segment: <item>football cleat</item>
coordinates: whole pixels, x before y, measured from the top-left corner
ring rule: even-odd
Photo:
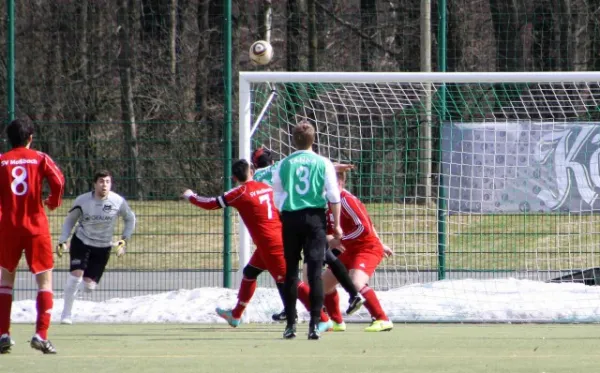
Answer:
[[[347,315],[351,315],[360,309],[361,306],[363,305],[364,301],[359,295],[355,296],[354,296],[349,299],[349,304],[347,309],[346,312]]]
[[[10,350],[14,342],[8,334],[3,334],[0,338],[0,354],[5,354],[10,353]]]
[[[284,339],[294,339],[296,336],[296,325],[294,324],[292,325],[287,325],[284,331],[283,336]]]
[[[275,321],[279,322],[283,322],[287,321],[287,316],[285,310],[282,310],[280,313],[272,314],[272,320]],[[298,320],[298,316],[296,313],[296,319],[295,317],[296,323]]]
[[[235,328],[236,327],[240,325],[241,321],[241,319],[237,319],[232,316],[232,310],[230,309],[222,309],[218,307],[216,309],[216,313],[222,318],[226,320],[229,325]]]
[[[322,321],[318,323],[317,328],[320,333],[323,333],[333,329],[333,321],[331,320],[327,320],[329,321]]]
[[[32,348],[40,351],[45,354],[56,354],[57,352],[55,348],[52,343],[48,340],[43,340],[40,336],[36,334],[31,340],[30,345]]]
[[[374,332],[391,331],[393,328],[393,324],[391,321],[387,320],[374,320],[369,326],[364,329],[364,331],[369,332]]]
[[[319,326],[312,323],[310,323],[309,328],[308,335],[308,339],[311,340],[319,340],[321,335],[321,332]],[[321,324],[323,323],[318,323]]]
[[[334,321],[333,320],[333,324],[332,331],[335,332],[341,332],[346,331],[346,326],[345,322],[337,323]]]

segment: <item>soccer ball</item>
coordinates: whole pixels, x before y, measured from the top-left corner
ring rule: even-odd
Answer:
[[[270,43],[264,40],[260,40],[253,43],[250,48],[249,52],[249,56],[251,60],[254,64],[260,65],[264,65],[268,64],[271,60],[273,56],[273,49]]]

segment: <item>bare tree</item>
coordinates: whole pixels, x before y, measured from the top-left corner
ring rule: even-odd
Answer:
[[[376,0],[360,0],[360,21],[361,29],[369,39],[374,39],[377,28]],[[374,52],[371,43],[365,38],[360,38],[360,51],[361,71],[372,71],[371,59],[373,58]]]
[[[263,40],[271,42],[271,34],[273,26],[273,7],[272,0],[263,0],[263,6],[259,8],[258,18],[259,30],[259,37]]]
[[[301,24],[300,22],[301,16],[299,4],[299,0],[288,0],[287,5],[287,30],[286,41],[287,71],[300,71],[300,55],[301,33]]]
[[[124,144],[124,153],[128,162],[125,174],[128,185],[127,191],[129,196],[142,199],[144,195],[142,188],[139,160],[138,141],[137,137],[138,133],[135,115],[133,89],[133,83],[131,75],[132,68],[131,57],[131,45],[130,24],[129,19],[130,15],[130,11],[134,6],[134,0],[120,0],[119,7],[117,15],[118,19],[118,36],[120,47],[118,57],[118,65],[120,81],[121,103],[121,117],[124,135],[125,139]]]

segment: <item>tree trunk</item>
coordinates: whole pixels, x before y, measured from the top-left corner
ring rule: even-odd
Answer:
[[[298,0],[288,0],[287,7],[287,14],[288,18],[287,24],[286,47],[286,59],[287,71],[300,71],[300,56],[301,34],[300,30],[301,28],[301,15]]]
[[[308,26],[308,71],[317,71],[317,65],[318,55],[317,57],[318,45],[317,27],[316,23],[317,21],[315,0],[307,0]]]
[[[569,38],[568,42],[570,47],[569,64],[569,70],[574,71],[586,71],[590,70],[591,55],[590,53],[592,45],[591,36],[592,29],[588,28],[590,16],[588,0],[574,0],[568,3],[570,17],[569,28]],[[597,22],[600,18],[596,18]],[[596,25],[598,28],[600,25]]]
[[[508,72],[517,71],[523,71],[525,62],[523,58],[524,49],[522,44],[526,41],[521,37],[522,28],[526,25],[526,7],[525,0],[490,0],[490,6],[493,24],[495,40],[495,48],[497,51],[497,65],[496,70]]]
[[[377,29],[377,25],[376,0],[360,0],[360,19],[361,29],[369,38],[373,39],[375,36],[375,32]],[[372,60],[374,56],[374,51],[370,42],[364,38],[360,38],[360,53],[361,71],[372,71]]]
[[[448,71],[472,72],[477,71],[493,71],[496,67],[496,56],[492,17],[489,2],[475,2],[468,0],[455,0],[448,3]]]
[[[271,43],[271,36],[273,21],[272,14],[273,16],[272,0],[263,0],[263,7],[259,10],[258,17],[259,31],[259,35],[261,39]]]
[[[121,116],[124,135],[125,139],[124,144],[124,152],[128,164],[127,165],[124,177],[127,187],[127,194],[129,198],[135,198],[142,199],[143,195],[138,155],[139,155],[137,139],[137,127],[135,115],[133,90],[131,54],[131,45],[130,24],[129,19],[130,15],[130,11],[133,7],[133,0],[120,0],[119,7],[117,15],[118,19],[118,36],[120,47],[118,58],[118,65],[120,81],[121,105]]]
[[[177,65],[177,51],[178,29],[178,0],[171,0],[170,15],[170,47],[169,45],[170,53],[170,70],[172,82],[174,84],[176,83]]]

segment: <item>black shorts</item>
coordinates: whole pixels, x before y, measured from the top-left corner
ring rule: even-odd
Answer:
[[[75,235],[73,235],[70,245],[70,271],[79,270],[83,270],[84,274],[83,277],[92,279],[94,282],[99,283],[111,255],[112,247],[94,247],[86,245]]]
[[[281,217],[283,228],[284,253],[287,260],[300,260],[303,256],[305,264],[307,260],[318,260],[322,261],[325,259],[326,235],[326,218],[324,209],[310,208],[291,212],[286,211],[282,212]]]

